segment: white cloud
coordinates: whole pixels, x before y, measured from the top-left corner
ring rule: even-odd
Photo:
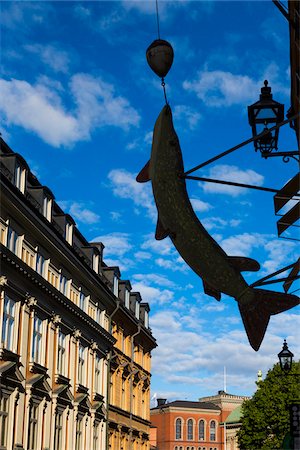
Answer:
[[[167,238],[163,240],[156,240],[152,234],[146,236],[144,241],[141,246],[142,249],[152,251],[161,255],[170,255],[172,252],[174,247],[173,246],[172,242]]]
[[[277,354],[281,347],[283,338],[287,336],[290,347],[296,346],[299,339],[299,333],[296,313],[282,314],[272,317],[266,334],[260,350],[256,352],[250,347],[245,332],[242,327],[241,320],[235,307],[236,315],[228,318],[220,317],[209,321],[209,325],[198,323],[204,313],[202,309],[192,308],[190,311],[188,303],[183,315],[171,308],[160,311],[152,316],[151,325],[153,332],[157,339],[158,346],[153,352],[152,369],[154,374],[159,374],[161,384],[168,382],[175,386],[182,383],[188,385],[195,384],[207,395],[209,391],[214,393],[223,387],[223,368],[227,365],[227,383],[228,391],[242,394],[254,392],[256,388],[255,383],[257,376],[257,372],[260,368],[265,376],[267,371],[277,360]],[[200,329],[188,330],[185,320],[185,316],[189,317]],[[193,326],[192,321],[189,326]]]
[[[146,260],[151,259],[152,256],[151,253],[142,251],[139,251],[135,253],[134,256],[137,260]]]
[[[176,123],[178,123],[179,127],[181,127],[185,129],[193,130],[198,127],[197,126],[201,118],[201,116],[199,112],[188,106],[182,105],[176,105],[173,112],[174,119]]]
[[[134,274],[133,277],[134,280],[141,281],[150,285],[155,284],[159,286],[170,287],[176,287],[175,283],[164,276],[157,274],[149,273],[147,274]]]
[[[94,224],[100,221],[100,216],[92,211],[93,210],[88,209],[85,204],[81,202],[63,201],[58,201],[59,205],[63,210],[68,212],[73,218],[78,220],[80,222],[88,224]]]
[[[154,204],[151,188],[151,184],[141,183],[137,183],[136,178],[136,174],[131,173],[123,169],[115,169],[110,171],[107,178],[111,181],[114,195],[118,197],[132,200],[136,206],[146,208],[148,215],[152,220],[156,220],[157,216],[156,208]]]
[[[122,257],[128,252],[132,249],[132,245],[130,243],[130,237],[128,233],[114,232],[108,234],[95,237],[93,240],[95,242],[102,242],[105,246],[104,254],[117,257]]]
[[[185,272],[188,270],[188,266],[184,263],[184,265],[182,264],[175,264],[177,263],[173,260],[161,258],[157,258],[156,260],[155,258],[155,263],[160,267],[164,268],[165,269],[169,269],[174,272]]]
[[[255,100],[255,96],[262,86],[262,80],[266,79],[271,80],[273,91],[279,92],[284,95],[288,95],[288,90],[279,78],[280,72],[278,64],[271,62],[257,80],[251,78],[247,75],[238,74],[234,74],[228,71],[216,70],[209,70],[205,69],[198,72],[197,77],[191,81],[187,80],[183,82],[183,88],[190,92],[194,93],[209,107],[228,107],[234,105],[243,105],[251,103]]]
[[[219,242],[220,245],[228,255],[232,255],[251,256],[255,250],[262,250],[262,261],[259,261],[263,270],[259,271],[259,276],[263,276],[274,272],[296,261],[298,257],[298,248],[296,243],[289,241],[274,239],[273,235],[254,233],[244,233],[225,238]]]
[[[201,221],[203,225],[207,230],[216,229],[223,229],[226,227],[232,227],[230,228],[237,227],[241,222],[241,221],[237,219],[232,219],[226,220],[219,217],[207,217],[202,219],[201,220]],[[214,238],[219,241],[219,237],[217,234]]]
[[[148,302],[150,304],[162,304],[169,303],[173,300],[174,294],[173,292],[167,289],[160,290],[160,289],[154,287],[149,285],[142,282],[133,282],[132,285],[133,291],[137,291],[141,293],[141,295],[144,301]]]
[[[230,165],[217,165],[212,167],[209,172],[205,177],[218,180],[223,180],[227,181],[260,186],[263,184],[264,178],[263,176],[253,170],[249,169],[245,170],[240,169],[236,166]],[[204,183],[202,182],[198,185],[207,193],[218,193],[230,195],[234,197],[249,191],[245,188],[238,187],[212,183]]]
[[[69,68],[70,60],[68,53],[52,45],[47,45],[35,44],[33,45],[28,45],[24,46],[25,50],[33,54],[37,54],[42,61],[50,67],[56,72],[67,73]]]
[[[246,104],[253,98],[253,92],[258,92],[259,88],[259,82],[253,80],[249,77],[245,75],[235,75],[229,72],[218,70],[212,71],[204,70],[199,72],[197,78],[192,81],[184,81],[183,85],[184,89],[194,93],[208,106],[218,107],[229,106],[236,104]]]
[[[72,203],[69,209],[69,211],[72,217],[73,217],[79,221],[88,224],[94,224],[99,222],[100,218],[100,216],[92,211],[86,208],[85,208],[84,204],[75,202],[73,203]]]
[[[191,203],[193,207],[194,211],[199,212],[204,212],[209,210],[214,207],[208,203],[203,201],[202,201],[196,198],[190,198]]]
[[[63,105],[58,92],[53,85],[50,90],[49,83],[43,83],[42,80],[33,86],[25,81],[13,79],[9,80],[0,79],[0,108],[1,116],[8,125],[17,125],[37,134],[43,140],[54,147],[71,146],[78,141],[90,139],[90,135],[93,130],[106,126],[114,126],[126,130],[132,126],[138,126],[140,117],[138,113],[131,107],[127,99],[116,95],[113,86],[99,78],[95,78],[87,74],[75,74],[70,81],[71,99],[76,106],[76,111],[67,111]]]
[[[61,145],[72,144],[80,139],[80,135],[75,118],[64,110],[56,93],[41,85],[32,86],[25,81],[12,79],[12,81],[0,80],[0,105],[2,116],[9,125],[17,125],[35,133],[45,141],[51,145],[58,147]]]

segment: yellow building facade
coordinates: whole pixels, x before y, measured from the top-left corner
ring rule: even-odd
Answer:
[[[132,293],[130,283],[121,279],[119,269],[107,267],[103,259],[103,243],[88,243],[78,230],[72,217],[62,211],[49,188],[42,186],[31,172],[25,160],[17,154],[1,139],[0,169],[1,173],[0,254],[1,262],[0,288],[1,292],[0,313],[0,450],[66,450],[147,449],[150,426],[149,418],[150,352],[156,345],[148,324],[149,307],[137,293]]]

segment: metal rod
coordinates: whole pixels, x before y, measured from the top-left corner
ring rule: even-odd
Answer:
[[[258,135],[251,138],[223,152],[208,160],[189,170],[182,175],[187,175],[213,162],[219,159],[248,144],[262,138],[262,137],[275,130],[278,129],[286,124],[291,122],[293,120],[300,115],[300,113],[298,113],[291,117],[292,118],[287,119],[279,124],[265,131],[264,131]]]
[[[290,157],[294,156],[299,155],[299,152],[297,151],[288,151],[286,152],[280,152],[270,153],[262,154],[262,157],[266,158],[280,156],[278,157],[283,157],[288,156],[286,157],[292,156]]]
[[[254,287],[259,285],[266,280],[272,278],[272,277],[277,275],[283,272],[292,268],[297,264],[298,260],[294,263],[290,264],[290,265],[283,268],[266,276],[255,282],[250,285],[250,287]]]
[[[288,280],[293,281],[294,281],[300,278],[300,275],[298,275],[291,278],[287,277],[280,278],[273,280],[262,282],[258,285],[260,286],[272,284],[284,282]]]
[[[218,184],[223,184],[232,186],[241,187],[259,190],[269,192],[276,193],[279,191],[278,190],[270,188],[262,187],[246,184],[239,183],[221,180],[212,179],[208,178],[192,176],[183,176],[184,178],[189,179],[201,181],[210,182]]]
[[[277,0],[272,0],[275,5],[287,20],[290,21],[289,15],[287,11],[281,3]]]

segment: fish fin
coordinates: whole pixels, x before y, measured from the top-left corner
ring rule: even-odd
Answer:
[[[220,301],[221,299],[221,292],[212,287],[207,282],[203,280],[203,284],[204,292],[208,295],[215,298],[216,300]]]
[[[136,181],[141,183],[150,181],[151,180],[150,175],[150,159],[139,173],[136,178]]]
[[[230,264],[240,271],[258,271],[260,268],[260,264],[255,260],[254,259],[240,256],[228,256],[228,261],[229,259]]]
[[[267,328],[271,316],[285,311],[299,304],[300,300],[297,296],[280,292],[269,291],[261,289],[249,289],[239,300],[239,308],[243,322],[250,343],[255,352],[259,349]]]
[[[169,233],[163,226],[161,222],[159,217],[158,217],[156,229],[155,234],[155,239],[158,240],[162,240],[166,238],[169,234]]]

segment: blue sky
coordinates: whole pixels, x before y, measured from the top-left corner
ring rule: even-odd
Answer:
[[[285,337],[294,354],[299,357],[298,308],[272,318],[262,345],[256,354],[248,344],[235,301],[225,296],[220,303],[203,294],[202,281],[183,262],[168,239],[155,241],[156,212],[149,184],[135,183],[135,176],[149,159],[153,125],[164,103],[160,82],[146,63],[145,50],[156,37],[155,1],[121,1],[75,2],[1,2],[2,49],[0,89],[1,133],[8,144],[25,158],[40,181],[49,187],[64,210],[73,216],[79,229],[88,240],[102,240],[106,246],[105,261],[108,265],[119,265],[123,279],[130,279],[133,286],[151,306],[150,324],[159,346],[153,353],[152,392],[169,399],[196,399],[223,389],[223,370],[226,365],[228,392],[249,395],[254,392],[257,370],[264,372],[275,363]],[[268,79],[275,99],[289,107],[289,59],[287,22],[271,1],[236,2],[189,1],[159,2],[161,37],[171,42],[175,55],[173,66],[166,79],[168,97],[173,110],[175,126],[180,139],[186,170],[252,136],[247,117],[247,106],[257,100],[264,79]],[[194,208],[203,224],[228,254],[251,256],[261,263],[260,273],[245,275],[250,282],[297,260],[297,242],[277,238],[272,194],[189,181],[188,189]],[[277,188],[281,188],[297,171],[297,163],[284,164],[278,157],[265,162],[250,145],[194,174]],[[295,135],[287,125],[280,132],[280,150],[296,149]]]

